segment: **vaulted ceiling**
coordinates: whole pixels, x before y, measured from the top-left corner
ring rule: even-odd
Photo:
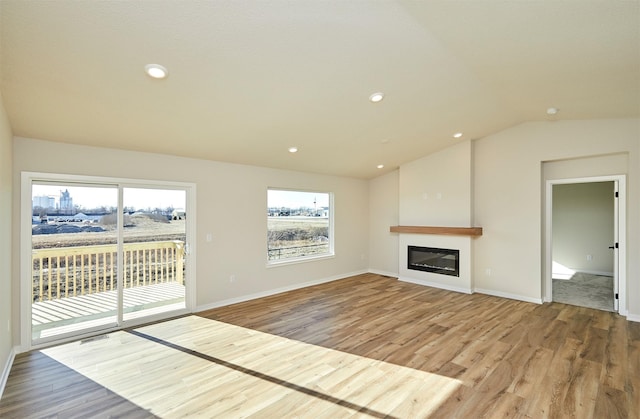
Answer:
[[[640,117],[640,1],[621,1],[383,0],[336,0],[78,1],[0,0],[0,87],[14,136],[159,153],[368,179],[459,141],[479,138],[525,121],[568,119]],[[143,72],[145,64],[158,63],[170,70],[165,80],[152,79]],[[386,94],[380,103],[371,103],[368,97],[376,91]],[[546,115],[549,107],[560,109],[555,116]],[[287,150],[294,145],[299,151],[293,155]]]

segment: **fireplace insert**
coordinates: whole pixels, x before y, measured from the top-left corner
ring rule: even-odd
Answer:
[[[412,246],[408,246],[408,269],[417,270],[459,277],[459,250]]]

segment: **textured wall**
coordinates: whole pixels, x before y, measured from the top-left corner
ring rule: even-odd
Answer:
[[[12,230],[12,207],[11,203],[12,193],[12,136],[10,127],[2,100],[2,96],[0,93],[0,375],[4,368],[14,345],[11,331],[12,317],[12,289],[11,272],[12,250],[11,234]]]

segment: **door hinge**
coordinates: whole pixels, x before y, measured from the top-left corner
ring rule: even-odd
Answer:
[[[615,198],[619,198],[619,192],[616,191],[615,194]]]
[[[616,292],[615,297],[616,300],[619,299],[619,294],[617,293]]]

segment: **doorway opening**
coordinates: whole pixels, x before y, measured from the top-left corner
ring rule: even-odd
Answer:
[[[546,284],[545,300],[622,313],[625,311],[624,286],[625,259],[624,254],[624,226],[625,222],[624,201],[624,176],[604,176],[606,177],[553,180],[547,181],[546,242]]]

